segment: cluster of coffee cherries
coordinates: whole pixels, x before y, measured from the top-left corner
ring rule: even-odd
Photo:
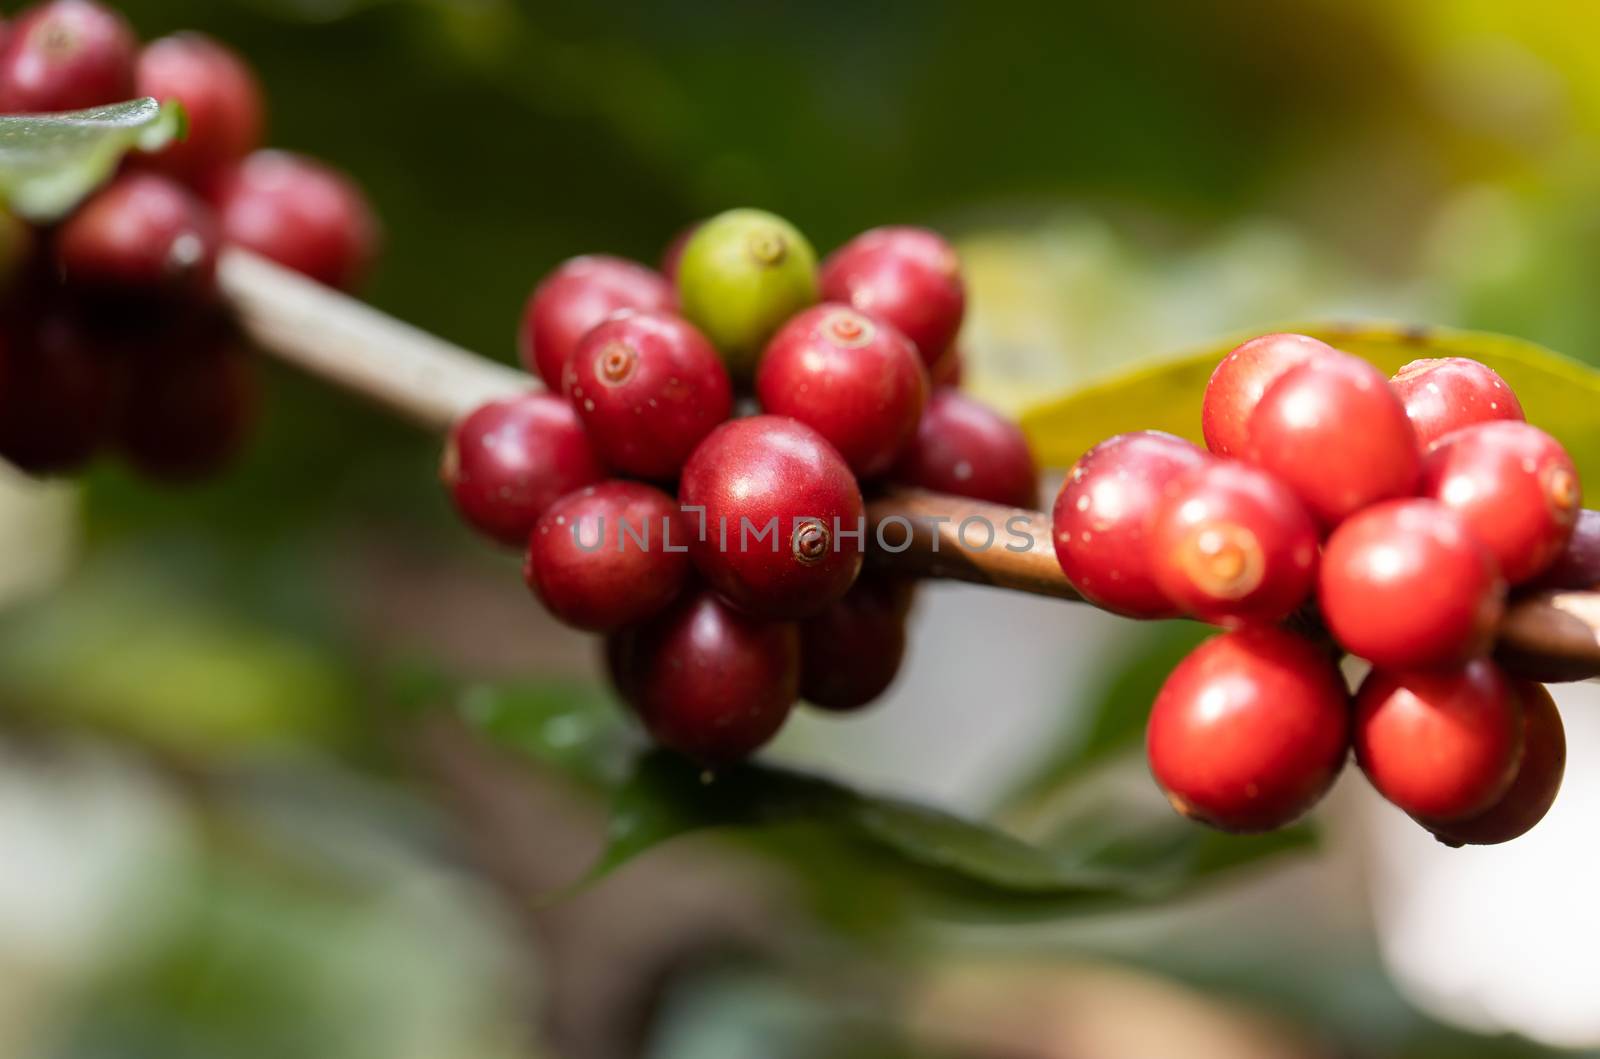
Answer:
[[[1122,434],[1095,447],[1074,465],[1052,510],[1055,549],[1068,580],[1090,602],[1134,618],[1195,617],[1230,630],[1200,646],[1169,675],[1149,718],[1146,747],[1152,773],[1178,812],[1228,831],[1255,832],[1284,826],[1305,813],[1330,787],[1353,747],[1360,766],[1379,793],[1449,844],[1492,844],[1517,837],[1543,818],[1560,785],[1566,753],[1561,721],[1544,686],[1506,673],[1489,655],[1509,591],[1571,577],[1572,549],[1587,548],[1597,526],[1581,513],[1579,474],[1559,442],[1526,421],[1516,395],[1496,373],[1477,361],[1454,357],[1413,361],[1390,380],[1366,362],[1305,335],[1271,334],[1241,344],[1218,364],[1205,393],[1202,421],[1206,450],[1159,431]],[[1345,653],[1372,665],[1352,699],[1339,666]]]
[[[204,36],[180,33],[142,45],[122,16],[92,0],[47,0],[0,26],[0,115],[77,111],[142,97],[180,101],[189,119],[187,136],[157,153],[130,157],[115,178],[59,224],[30,228],[0,209],[0,456],[31,474],[67,474],[108,448],[157,480],[188,480],[224,466],[248,432],[258,392],[254,373],[215,289],[215,265],[222,245],[242,245],[330,285],[347,288],[357,282],[375,251],[376,225],[361,193],[344,177],[306,157],[259,149],[264,126],[262,93],[251,70],[233,51]]]
[[[519,337],[521,359],[549,388],[482,406],[456,424],[446,450],[441,474],[462,516],[485,535],[526,552],[526,582],[555,617],[577,628],[604,634],[612,681],[657,742],[706,763],[738,759],[772,738],[799,699],[830,711],[852,711],[879,697],[893,680],[903,655],[910,586],[862,569],[867,527],[863,492],[903,484],[1027,508],[1036,503],[1037,469],[1018,427],[954,388],[960,368],[955,343],[966,303],[954,249],[932,231],[908,227],[877,228],[852,239],[819,265],[809,241],[787,221],[766,212],[741,208],[693,226],[668,248],[659,271],[611,256],[567,260],[540,282],[527,302]]]

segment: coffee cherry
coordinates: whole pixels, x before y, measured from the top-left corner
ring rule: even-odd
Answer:
[[[1451,823],[1419,819],[1441,842],[1454,846],[1499,844],[1518,838],[1540,822],[1553,804],[1562,783],[1566,758],[1566,742],[1561,717],[1548,691],[1536,682],[1516,681],[1513,688],[1520,702],[1523,722],[1523,753],[1511,786],[1491,807],[1472,817]]]
[[[8,31],[0,55],[0,113],[37,113],[78,110],[121,101],[135,97],[134,70],[139,41],[121,15],[91,0],[49,0],[22,13]]]
[[[563,388],[603,459],[616,470],[643,478],[675,480],[686,458],[712,429],[730,416],[733,390],[726,371],[714,348],[692,325],[672,314],[623,311],[588,331],[566,363]]]
[[[1319,602],[1326,625],[1342,646],[1377,665],[1395,669],[1458,665],[1489,650],[1503,608],[1505,587],[1492,556],[1457,514],[1433,501],[1417,499],[1383,503],[1358,514],[1339,527],[1325,544],[1319,576]]]
[[[1490,368],[1474,360],[1458,357],[1412,360],[1390,380],[1390,386],[1403,403],[1424,451],[1449,432],[1480,422],[1499,420],[1524,420],[1524,414],[1516,395],[1505,381]]]
[[[763,356],[756,376],[756,392],[765,411],[798,419],[820,432],[840,453],[859,476],[872,477],[888,472],[915,434],[928,396],[927,375],[914,346],[892,326],[873,320],[843,305],[823,304],[797,314],[773,337]]]
[[[363,194],[346,176],[314,160],[284,151],[257,151],[223,173],[210,190],[226,242],[237,244],[328,286],[348,291],[359,284],[375,257],[379,236],[378,224]]]
[[[1600,511],[1585,509],[1579,512],[1572,534],[1564,550],[1554,563],[1532,583],[1531,587],[1546,589],[1589,589],[1600,585]]]
[[[1581,508],[1581,489],[1576,468],[1561,444],[1536,427],[1520,421],[1493,421],[1469,426],[1438,441],[1425,460],[1421,492],[1457,512],[1496,558],[1507,581],[1514,586],[1535,577],[1555,562],[1568,542]]]
[[[733,375],[750,377],[766,342],[789,317],[818,300],[815,273],[817,260],[810,244],[800,232],[783,219],[760,210],[736,209],[718,215],[700,224],[685,246],[678,265],[677,285],[684,315],[707,335],[723,355]]]
[[[890,226],[868,230],[838,249],[825,260],[818,275],[823,299],[844,303],[893,325],[915,344],[927,366],[935,366],[951,346],[961,325],[965,306],[965,289],[956,252],[939,234],[925,228]]]
[[[689,534],[675,499],[645,484],[617,480],[586,487],[556,500],[541,515],[530,538],[524,573],[526,582],[551,613],[570,626],[604,633],[648,619],[679,597],[690,573],[687,549]]]
[[[800,660],[799,635],[793,623],[766,621],[737,612],[706,590],[692,594],[649,622],[616,633],[607,645],[608,661],[616,688],[658,743],[705,764],[732,762],[750,754],[771,739],[783,725],[797,697]]]
[[[1376,501],[1412,495],[1420,472],[1421,455],[1414,432],[1402,406],[1379,371],[1352,356],[1320,357],[1287,371],[1267,389],[1249,420],[1250,449],[1247,459],[1282,479],[1301,499],[1313,516],[1329,528]]]
[[[678,268],[685,247],[702,223],[697,221],[686,226],[677,232],[662,252],[659,265],[660,274],[675,288],[677,280]]]
[[[891,686],[900,669],[906,646],[906,622],[912,593],[910,583],[863,576],[842,599],[800,624],[801,650],[800,697],[810,704],[827,711],[852,712],[878,699]]]
[[[1152,568],[1150,536],[1158,509],[1177,477],[1208,462],[1204,452],[1187,441],[1154,430],[1119,435],[1097,445],[1075,463],[1054,504],[1052,519],[1054,548],[1061,567],[1074,588],[1091,603],[1130,617],[1147,619],[1176,617],[1182,612],[1156,584]]]
[[[0,206],[0,305],[6,301],[14,284],[27,266],[35,248],[32,229]]]
[[[64,307],[47,306],[34,315],[6,319],[4,379],[0,386],[0,457],[32,475],[64,474],[80,470],[96,452],[112,425],[117,397],[116,379],[77,317]]]
[[[726,422],[707,437],[686,463],[678,493],[694,538],[690,553],[701,574],[727,599],[746,612],[768,617],[795,618],[816,614],[844,595],[854,581],[863,562],[864,506],[855,478],[837,452],[813,429],[786,417],[763,415]]]
[[[61,227],[56,242],[56,255],[64,280],[83,287],[143,294],[191,295],[208,291],[213,283],[219,238],[216,222],[210,209],[182,185],[153,173],[128,173],[97,194]]]
[[[180,33],[150,42],[139,55],[136,76],[136,95],[182,103],[187,119],[187,136],[153,155],[139,156],[140,164],[152,166],[190,183],[204,182],[223,167],[241,160],[261,144],[264,123],[262,91],[251,69],[235,51],[200,33]]]
[[[441,477],[462,517],[487,536],[514,547],[524,547],[540,514],[561,496],[604,479],[605,471],[572,407],[560,397],[541,392],[490,402],[467,415],[452,428],[441,465]]]
[[[565,365],[585,334],[617,311],[630,309],[642,312],[672,312],[676,307],[676,294],[670,283],[656,272],[628,260],[602,255],[585,255],[565,261],[540,281],[526,302],[518,335],[519,356],[526,369],[537,374],[553,390],[561,390]]]
[[[1208,461],[1172,482],[1153,522],[1149,538],[1149,560],[1156,584],[1167,598],[1193,616],[1213,623],[1232,625],[1276,622],[1289,616],[1312,595],[1319,542],[1317,527],[1293,493],[1268,474],[1234,461]]]
[[[1337,351],[1319,340],[1300,334],[1274,333],[1251,339],[1234,348],[1215,368],[1205,391],[1202,409],[1203,436],[1209,450],[1216,455],[1243,458],[1249,452],[1248,429],[1249,418],[1268,386],[1292,368],[1316,358],[1337,355]]]
[[[1015,423],[961,392],[947,389],[932,392],[913,440],[892,472],[896,481],[919,488],[1022,508],[1034,508],[1038,502],[1038,471],[1025,436]]]
[[[1461,820],[1485,811],[1506,793],[1515,775],[1522,751],[1523,722],[1520,703],[1511,681],[1491,662],[1480,658],[1461,668],[1402,671],[1378,668],[1367,676],[1356,696],[1355,749],[1361,767],[1380,794],[1407,813],[1440,821]]]
[[[1312,643],[1275,627],[1258,627],[1224,634],[1205,642],[1173,670],[1155,700],[1146,731],[1147,756],[1154,777],[1178,813],[1226,831],[1258,832],[1286,826],[1309,810],[1329,788],[1345,761],[1349,739],[1348,693],[1333,661]]]
[[[959,345],[952,345],[930,369],[930,381],[933,386],[941,388],[945,387],[956,388],[961,385],[964,374],[964,355]]]

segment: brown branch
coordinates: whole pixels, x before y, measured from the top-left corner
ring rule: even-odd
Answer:
[[[519,371],[479,357],[246,252],[229,249],[220,261],[219,280],[250,338],[263,351],[380,404],[424,428],[440,432],[483,402],[539,387],[538,381]],[[1048,515],[936,494],[900,492],[870,503],[867,547],[874,566],[917,576],[960,580],[1012,590],[1076,600],[1053,556]],[[1500,654],[1519,671],[1546,679],[1600,678],[1600,591],[1538,593],[1513,603],[1501,628]],[[995,530],[991,543],[986,526]]]

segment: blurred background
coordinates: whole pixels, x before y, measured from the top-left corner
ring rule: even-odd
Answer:
[[[1560,689],[1572,751],[1566,793],[1537,832],[1505,848],[1445,851],[1348,777],[1319,815],[1321,843],[1179,900],[1117,908],[997,900],[936,904],[825,827],[688,837],[557,901],[604,844],[606,779],[632,738],[597,680],[593,643],[542,618],[508,557],[492,554],[455,523],[435,480],[438,441],[271,365],[258,435],[230,476],[198,490],[164,491],[110,466],[73,485],[4,480],[0,516],[0,1055],[67,1059],[659,1057],[1502,1057],[1600,1048],[1600,913],[1591,896],[1600,735],[1591,686]],[[661,2],[648,5],[498,0],[126,0],[118,5],[146,38],[196,28],[230,42],[256,66],[269,92],[272,144],[323,156],[359,178],[385,221],[386,253],[366,296],[378,306],[467,347],[510,362],[520,304],[537,278],[566,256],[600,250],[652,261],[681,226],[730,205],[760,205],[793,219],[823,251],[875,223],[928,223],[958,240],[969,278],[968,387],[1013,412],[1132,362],[1296,319],[1379,316],[1506,332],[1600,363],[1600,9],[1584,0],[1329,0],[1083,4]],[[1165,813],[1137,758],[1096,735],[1134,718],[1197,629],[1135,626],[1085,609],[955,585],[922,591],[907,668],[889,699],[861,719],[798,718],[769,759],[999,824],[1042,845],[1107,824],[1077,781],[1094,772],[1096,796]]]

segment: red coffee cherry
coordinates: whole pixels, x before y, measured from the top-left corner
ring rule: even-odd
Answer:
[[[1292,368],[1316,358],[1336,355],[1337,351],[1319,340],[1300,334],[1274,333],[1247,340],[1227,354],[1215,368],[1205,391],[1202,409],[1202,428],[1207,448],[1216,455],[1244,458],[1249,450],[1247,426],[1249,418],[1268,386]]]
[[[1403,403],[1424,451],[1449,432],[1480,422],[1503,420],[1522,421],[1525,417],[1519,401],[1509,385],[1493,370],[1475,360],[1459,357],[1412,360],[1390,380],[1390,386]]]
[[[1331,785],[1345,761],[1349,740],[1349,697],[1340,674],[1330,657],[1310,642],[1275,627],[1257,627],[1224,634],[1202,644],[1172,671],[1157,697],[1148,722],[1146,746],[1151,772],[1178,813],[1226,831],[1260,832],[1288,825],[1309,810]]]
[[[917,347],[926,366],[935,366],[955,339],[965,310],[965,290],[955,250],[939,234],[924,228],[890,226],[873,229],[855,237],[824,260],[817,276],[822,300],[848,304],[895,327]]]
[[[79,110],[134,98],[134,69],[139,40],[120,14],[90,0],[49,0],[22,13],[6,33],[0,53],[0,113],[36,113]]]
[[[1376,668],[1366,678],[1356,696],[1355,747],[1359,763],[1378,793],[1409,814],[1442,822],[1470,818],[1494,805],[1509,789],[1521,758],[1523,730],[1522,706],[1511,682],[1492,662],[1480,658],[1461,668],[1405,671]]]
[[[1328,628],[1344,648],[1381,666],[1400,669],[1456,665],[1488,651],[1503,609],[1505,588],[1493,558],[1456,513],[1433,501],[1416,499],[1382,503],[1349,519],[1334,532],[1325,545],[1319,575],[1319,603]]]
[[[960,391],[945,389],[932,392],[913,440],[892,473],[895,480],[914,487],[1022,508],[1034,508],[1038,502],[1038,471],[1024,434],[1015,423]]]
[[[728,418],[732,410],[732,386],[723,363],[707,339],[687,321],[669,313],[638,313],[624,310],[591,329],[581,340],[566,364],[562,387],[605,462],[619,471],[650,479],[675,480],[688,456],[713,428]]]
[[[210,209],[183,186],[156,173],[126,173],[94,197],[61,226],[56,242],[56,257],[65,281],[86,287],[153,294],[191,295],[209,291],[213,282],[219,238],[216,221]]]
[[[756,375],[756,393],[765,411],[794,418],[814,428],[838,450],[858,476],[873,477],[888,472],[915,434],[928,394],[927,374],[914,346],[891,325],[877,322],[843,305],[825,304],[802,311],[781,328],[767,346]]]
[[[541,515],[530,538],[524,573],[526,582],[550,612],[565,623],[588,631],[607,632],[648,619],[679,597],[689,577],[688,530],[675,499],[646,484],[616,480],[586,487],[554,501]]]
[[[441,477],[462,517],[484,534],[509,546],[524,547],[539,516],[561,496],[602,480],[606,473],[573,409],[560,397],[540,392],[487,403],[460,420],[451,431],[441,466]]]
[[[1150,564],[1156,584],[1172,602],[1201,620],[1227,625],[1269,623],[1285,619],[1310,597],[1314,585],[1319,539],[1317,527],[1293,493],[1268,474],[1234,461],[1208,461],[1170,484],[1150,531]]]
[[[262,143],[264,112],[261,88],[252,70],[235,51],[200,33],[180,33],[150,42],[138,56],[135,94],[182,103],[187,119],[187,136],[153,155],[138,156],[141,165],[150,165],[192,184],[208,179],[222,167],[240,161]]]
[[[348,291],[360,284],[376,255],[380,226],[360,189],[343,174],[315,160],[282,151],[257,151],[223,173],[210,190],[221,224],[224,240],[244,247],[330,287]]]
[[[1518,421],[1496,421],[1477,424],[1453,433],[1437,442],[1425,461],[1421,492],[1457,512],[1496,558],[1507,581],[1514,586],[1535,577],[1555,562],[1568,542],[1582,506],[1580,481],[1574,464],[1560,444],[1535,426]]]
[[[630,309],[642,312],[674,312],[677,298],[673,287],[663,276],[641,265],[619,258],[600,255],[587,255],[566,260],[541,281],[526,301],[518,337],[519,354],[525,369],[538,374],[551,389],[561,389],[565,365],[581,338],[591,329],[619,310]]]
[[[1096,605],[1130,617],[1145,619],[1177,617],[1183,611],[1157,586],[1152,567],[1150,538],[1158,508],[1178,477],[1207,463],[1208,457],[1200,448],[1172,435],[1152,430],[1118,435],[1094,447],[1074,464],[1055,502],[1052,517],[1054,547],[1061,567],[1075,590]]]
[[[1541,685],[1527,681],[1516,681],[1513,688],[1520,702],[1523,721],[1523,753],[1510,788],[1490,808],[1474,816],[1453,823],[1418,819],[1443,843],[1456,846],[1500,844],[1522,836],[1542,820],[1554,802],[1562,783],[1566,758],[1566,742],[1561,717],[1548,691]]]
[[[615,687],[659,744],[698,761],[714,765],[744,758],[771,739],[784,723],[798,695],[799,637],[794,623],[766,621],[737,612],[708,591],[695,592],[651,621],[613,635],[606,650]]]
[[[842,599],[800,624],[801,650],[800,697],[810,704],[827,711],[852,712],[880,698],[891,686],[900,669],[906,646],[906,627],[912,592],[910,582],[863,576]]]
[[[1600,511],[1585,509],[1579,512],[1572,534],[1565,548],[1555,562],[1529,586],[1544,589],[1588,589],[1600,585]]]
[[[698,570],[724,597],[746,612],[768,617],[797,618],[816,614],[844,595],[856,578],[863,560],[864,506],[856,480],[838,453],[813,429],[786,417],[763,415],[727,422],[712,432],[685,464],[678,494],[692,533],[691,555]]]
[[[929,370],[930,382],[933,387],[940,388],[946,387],[958,388],[963,381],[965,356],[959,345],[952,345]]]
[[[662,252],[659,265],[660,274],[671,284],[676,284],[679,264],[686,246],[703,222],[697,221],[686,226],[678,231]]]
[[[35,315],[6,319],[4,379],[0,386],[0,457],[32,476],[77,472],[94,456],[113,424],[118,391],[116,378],[77,315],[59,306],[48,306]]]

